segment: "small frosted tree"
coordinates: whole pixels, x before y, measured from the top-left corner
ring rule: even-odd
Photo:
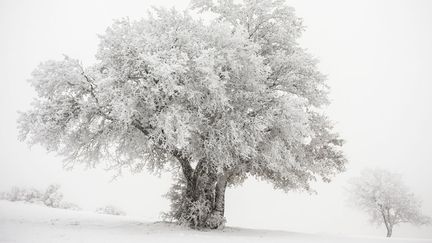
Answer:
[[[66,56],[64,60],[43,62],[34,72],[30,81],[38,95],[31,110],[22,114],[19,120],[20,138],[32,144],[38,144],[65,157],[65,161],[70,165],[81,162],[93,166],[100,162],[109,163],[109,168],[118,169],[128,168],[136,172],[146,169],[156,172],[168,169],[178,178],[169,196],[173,203],[169,217],[197,228],[216,228],[223,225],[225,192],[227,185],[240,185],[249,175],[272,182],[278,188],[285,190],[311,190],[308,182],[321,178],[325,181],[344,169],[345,159],[341,151],[342,140],[332,130],[332,126],[321,108],[328,103],[325,77],[318,71],[315,60],[300,47],[296,41],[303,31],[302,21],[294,15],[294,10],[279,0],[246,0],[239,3],[232,1],[208,1],[192,1],[193,11],[213,13],[214,19],[208,22],[195,20],[188,13],[156,8],[147,18],[139,21],[118,20],[102,35],[97,56],[98,62],[91,67],[83,67],[78,60]]]
[[[430,217],[424,215],[420,212],[421,206],[420,202],[408,189],[402,182],[401,175],[378,169],[374,170],[369,169],[363,171],[360,177],[354,178],[350,181],[349,193],[351,203],[369,214],[372,222],[380,225],[385,224],[387,231],[387,237],[391,237],[395,225],[402,223],[410,223],[416,225],[422,225],[430,223]]]

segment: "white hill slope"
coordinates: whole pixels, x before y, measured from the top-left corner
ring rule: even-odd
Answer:
[[[432,240],[427,240],[394,238],[390,239],[382,238],[360,238],[324,235],[295,233],[279,231],[245,229],[228,227],[222,230],[204,232],[192,230],[172,224],[160,222],[154,223],[142,222],[131,217],[103,215],[90,212],[64,210],[17,202],[0,201],[0,243],[7,243],[15,242],[22,243],[26,242],[37,243],[51,243],[79,242],[104,243],[125,242],[129,243],[142,242],[174,242],[178,243],[185,242],[189,243],[214,242],[244,242],[253,243],[260,242],[321,243],[333,242],[338,243],[352,243],[369,242],[373,243],[388,242],[432,242]]]

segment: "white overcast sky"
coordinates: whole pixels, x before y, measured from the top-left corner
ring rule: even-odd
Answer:
[[[249,180],[241,187],[227,189],[226,215],[230,226],[277,229],[290,231],[313,232],[360,235],[384,235],[385,229],[370,225],[365,214],[347,205],[344,195],[344,188],[348,179],[359,174],[362,169],[379,167],[403,174],[404,181],[423,202],[423,211],[432,217],[432,125],[432,1],[423,0],[389,1],[335,1],[289,0],[288,4],[296,8],[297,15],[303,18],[307,29],[300,41],[304,47],[321,60],[320,67],[322,72],[328,75],[332,102],[328,109],[328,113],[346,142],[345,151],[349,160],[346,172],[337,176],[331,184],[317,183],[313,186],[319,194],[277,192],[268,183]],[[149,6],[173,6],[183,10],[189,3],[185,0],[129,0],[115,1],[1,0],[0,8],[0,191],[8,190],[13,186],[31,186],[41,189],[51,183],[60,183],[68,200],[76,203],[89,210],[107,204],[117,205],[130,214],[148,220],[158,220],[160,213],[168,208],[168,201],[161,196],[168,191],[171,176],[156,177],[144,172],[136,175],[125,175],[110,183],[112,174],[101,169],[85,170],[78,168],[72,171],[62,171],[61,159],[36,146],[30,150],[26,144],[17,141],[16,119],[18,110],[26,110],[35,94],[26,81],[38,63],[48,59],[59,59],[65,54],[81,60],[86,64],[94,63],[98,40],[97,34],[102,34],[114,19],[128,16],[132,19],[144,17]],[[432,226],[417,228],[407,225],[402,225],[394,230],[395,237],[432,237]]]

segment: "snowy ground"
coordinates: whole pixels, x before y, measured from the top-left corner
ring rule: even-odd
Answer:
[[[361,238],[295,233],[278,231],[243,229],[229,227],[223,230],[206,232],[190,230],[173,224],[159,222],[155,223],[144,222],[127,216],[116,216],[102,215],[90,212],[64,210],[48,208],[43,206],[14,202],[0,201],[0,243],[16,242],[47,243],[81,242],[102,243],[125,242],[129,243],[140,242],[186,242],[190,243],[213,242],[246,242],[250,243],[261,242],[278,242],[305,243],[316,242],[320,243],[329,242],[351,243],[370,242],[374,243],[387,242],[432,242],[432,240],[369,238]]]

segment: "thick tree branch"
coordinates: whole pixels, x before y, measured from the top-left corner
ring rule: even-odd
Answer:
[[[184,157],[184,156],[181,151],[177,150],[173,150],[172,154],[179,162],[181,166],[182,170],[183,173],[188,183],[192,183],[194,171],[188,159]]]

